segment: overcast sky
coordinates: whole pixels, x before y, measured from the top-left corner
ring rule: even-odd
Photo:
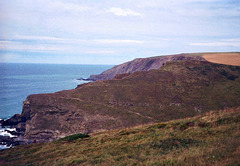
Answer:
[[[103,64],[119,64],[136,58],[179,53],[188,52],[201,52],[240,51],[240,0],[65,0],[0,0],[0,62],[37,63]]]

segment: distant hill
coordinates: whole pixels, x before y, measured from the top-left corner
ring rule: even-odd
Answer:
[[[240,165],[239,155],[240,157],[240,137],[239,133],[240,115],[240,108],[228,109],[217,111],[211,111],[200,116],[196,116],[192,118],[188,118],[161,123],[139,126],[122,130],[114,130],[105,132],[90,134],[90,137],[85,137],[86,135],[76,134],[51,143],[40,143],[28,145],[24,145],[13,148],[0,151],[0,165],[9,166],[16,165],[20,166],[27,165],[47,165],[51,166],[68,165],[98,165],[102,166],[123,165],[216,165],[220,166],[227,165]],[[80,138],[84,136],[85,138]]]
[[[138,125],[160,122],[203,114],[211,110],[217,110],[232,107],[240,106],[239,100],[240,96],[240,67],[217,64],[204,61],[188,60],[181,60],[177,61],[169,61],[159,69],[116,75],[114,79],[110,80],[102,80],[80,85],[75,89],[71,90],[61,91],[56,93],[31,95],[24,101],[22,115],[16,115],[3,123],[6,125],[15,125],[18,131],[22,131],[24,140],[29,143],[34,142],[51,141],[75,133],[92,133],[102,131],[131,127]]]
[[[156,57],[142,58],[138,58],[128,62],[118,65],[117,65],[110,69],[105,71],[102,73],[98,75],[92,75],[87,79],[90,80],[94,80],[92,81],[99,80],[103,80],[112,79],[118,74],[128,73],[132,73],[138,71],[148,71],[154,69],[158,69],[166,63],[166,62],[171,61],[186,60],[190,60],[205,61],[205,59],[200,56],[196,55],[184,54],[178,54],[176,55],[160,56]]]
[[[87,79],[89,80],[93,80],[93,81],[97,80],[101,80],[112,79],[118,74],[128,73],[132,73],[138,71],[148,71],[152,69],[157,69],[164,65],[165,63],[169,61],[188,60],[207,61],[215,63],[230,65],[240,66],[240,53],[236,52],[230,53],[232,52],[220,52],[218,53],[185,53],[173,55],[144,58],[138,58],[128,62],[118,65],[117,65],[110,69],[105,71],[102,73],[98,75],[92,75]]]

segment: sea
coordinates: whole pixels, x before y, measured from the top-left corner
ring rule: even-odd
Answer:
[[[79,80],[77,79],[83,78],[87,78],[93,74],[99,74],[104,71],[114,66],[111,65],[89,65],[67,64],[35,64],[13,63],[0,63],[0,119],[7,119],[11,117],[16,113],[21,114],[23,101],[25,100],[28,95],[32,94],[47,93],[51,93],[63,90],[72,89],[76,88],[80,84],[86,83],[88,81]],[[7,135],[10,133],[6,133],[4,129],[0,128],[0,135]]]

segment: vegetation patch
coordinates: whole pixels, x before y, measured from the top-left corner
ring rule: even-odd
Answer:
[[[159,129],[164,128],[168,125],[164,123],[159,123],[155,125],[149,127],[148,129]]]
[[[198,140],[194,140],[189,138],[190,139],[178,138],[169,138],[164,140],[160,140],[158,141],[153,143],[150,147],[153,148],[161,149],[164,152],[168,152],[173,149],[184,148],[188,148],[186,147],[192,146],[200,142]]]
[[[87,134],[83,134],[79,133],[78,134],[70,135],[66,137],[59,139],[61,141],[71,141],[76,140],[80,138],[84,138],[91,137]]]
[[[182,131],[188,129],[190,127],[194,127],[195,123],[192,121],[186,121],[188,122],[184,122],[180,123],[181,122],[174,123],[172,124],[172,128],[176,130],[177,129],[181,130]]]
[[[224,118],[220,118],[215,122],[219,125],[226,124],[233,122],[237,123],[240,122],[240,116],[235,116],[237,117],[228,117]]]
[[[89,135],[83,134],[76,134],[63,138],[64,141],[57,141],[50,143],[42,143],[27,145],[23,145],[13,148],[0,151],[0,165],[9,166],[16,165],[20,166],[29,165],[45,165],[49,166],[66,165],[98,165],[102,166],[115,165],[200,165],[216,165],[220,166],[227,165],[240,165],[240,141],[239,126],[240,108],[217,111],[213,111],[204,115],[184,119],[174,120],[166,122],[140,126],[121,130],[116,130],[92,134],[90,139],[78,139],[89,137]]]
[[[120,137],[121,136],[126,135],[135,134],[139,132],[135,130],[134,130],[123,130],[119,132]]]
[[[199,127],[204,128],[205,128],[210,126],[210,124],[206,122],[199,122],[198,125]]]
[[[180,125],[180,129],[181,131],[186,130],[189,126],[185,123]]]

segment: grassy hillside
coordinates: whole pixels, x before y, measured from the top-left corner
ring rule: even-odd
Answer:
[[[204,52],[202,53],[184,53],[181,55],[198,56],[202,57],[206,60],[213,63],[223,64],[227,65],[240,66],[240,52]],[[159,56],[157,57],[151,57],[154,58],[162,57],[164,56]],[[167,57],[166,55],[165,57]]]
[[[212,111],[203,115],[179,120],[175,120],[167,122],[135,127],[122,130],[116,130],[105,132],[92,134],[88,137],[81,134],[68,137],[64,139],[48,143],[26,145],[22,145],[14,148],[0,151],[0,165],[59,165],[145,165],[240,165],[240,107],[233,109],[227,109],[219,111]]]
[[[146,118],[147,117],[157,120],[165,121],[170,119],[196,115],[195,114],[197,113],[220,109],[227,107],[239,106],[238,98],[240,98],[240,68],[238,67],[215,64],[206,62],[190,61],[177,61],[173,62],[169,62],[160,69],[142,72],[137,72],[130,74],[124,74],[116,76],[114,80],[100,81],[80,87],[70,93],[70,97],[78,98],[87,102],[91,102],[92,106],[99,104],[106,110],[113,107],[119,109],[125,110],[125,112],[130,111]]]
[[[240,96],[240,67],[223,65],[206,62],[194,61],[173,61],[165,64],[161,69],[118,75],[112,80],[98,81],[86,84],[80,85],[74,90],[63,91],[51,94],[44,94],[30,95],[24,103],[22,116],[26,119],[26,127],[21,130],[26,130],[24,136],[27,140],[38,141],[45,141],[63,137],[75,133],[90,133],[134,126],[144,124],[167,121],[171,120],[199,115],[208,111],[240,106],[239,100]]]
[[[86,80],[105,80],[112,79],[118,74],[128,73],[132,73],[138,71],[148,71],[154,69],[158,69],[162,67],[166,62],[173,61],[181,61],[185,60],[198,61],[206,61],[214,63],[223,64],[227,65],[240,66],[240,52],[204,52],[202,53],[186,53],[171,55],[157,56],[145,58],[137,58],[131,61],[126,62],[122,64],[114,66],[114,67],[101,73],[101,74],[96,75],[92,75]]]

